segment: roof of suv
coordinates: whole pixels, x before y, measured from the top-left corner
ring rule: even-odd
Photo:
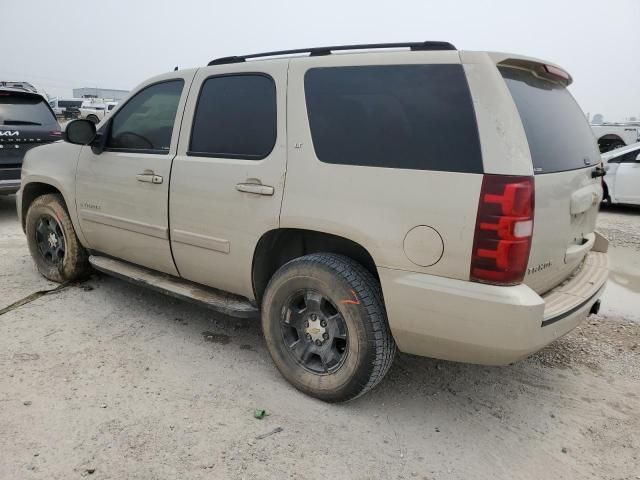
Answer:
[[[296,55],[298,54],[307,53],[311,56],[320,56],[329,55],[336,51],[367,50],[379,49],[408,48],[413,51],[428,51],[451,50],[456,50],[455,46],[448,42],[440,41],[425,41],[423,42],[413,42],[391,43],[343,45],[316,47],[266,52],[246,55],[222,57],[213,60],[208,63],[208,66],[233,63],[239,63],[244,62],[248,59],[267,57]]]

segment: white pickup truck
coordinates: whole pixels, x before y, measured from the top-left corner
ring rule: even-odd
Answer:
[[[91,121],[97,125],[108,113],[114,109],[118,102],[112,100],[98,99],[92,99],[88,100],[85,100],[80,107],[80,117]]]
[[[602,153],[635,143],[640,141],[640,122],[631,122],[627,123],[612,123],[592,124],[592,129],[599,145],[600,152]]]

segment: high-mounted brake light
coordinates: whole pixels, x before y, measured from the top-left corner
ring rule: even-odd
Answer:
[[[554,76],[559,77],[569,82],[571,78],[569,74],[565,71],[559,68],[552,65],[544,65],[544,67],[547,73]]]
[[[470,274],[471,280],[502,285],[511,285],[521,283],[524,278],[529,258],[533,228],[534,202],[534,177],[520,176],[484,175],[482,184],[477,215]]]

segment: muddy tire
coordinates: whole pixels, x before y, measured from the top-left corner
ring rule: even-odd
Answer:
[[[307,394],[327,402],[339,402],[351,400],[363,394],[380,382],[392,364],[396,347],[389,329],[380,285],[370,272],[350,258],[338,254],[318,253],[292,260],[278,270],[268,284],[262,304],[262,326],[268,349],[279,371],[293,386]]]
[[[58,283],[81,280],[91,272],[87,253],[78,240],[70,218],[67,212],[63,198],[57,194],[46,194],[35,199],[29,207],[26,217],[26,232],[29,249],[38,270],[45,278]]]
[[[100,121],[98,117],[94,115],[88,115],[87,117],[87,121],[88,120],[94,123],[94,124],[98,124]]]

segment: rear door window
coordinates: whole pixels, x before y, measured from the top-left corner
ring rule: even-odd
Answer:
[[[28,95],[17,93],[10,93],[0,92],[0,125],[14,126],[27,125],[50,125],[56,123],[56,119],[49,106],[42,96],[34,95]]]
[[[600,159],[594,136],[584,114],[566,87],[535,76],[531,71],[510,67],[498,67],[515,102],[526,134],[533,162],[534,172],[540,174],[572,170],[596,164]]]
[[[276,88],[272,77],[260,74],[236,74],[212,77],[204,82],[199,96],[194,119],[188,155],[255,160],[263,159],[272,151],[275,144],[277,131]]]
[[[483,169],[476,119],[468,86],[462,65],[452,64],[433,64],[429,65],[394,65],[314,68],[305,73],[305,90],[307,110],[313,143],[317,158],[324,163],[407,169],[481,173]]]

